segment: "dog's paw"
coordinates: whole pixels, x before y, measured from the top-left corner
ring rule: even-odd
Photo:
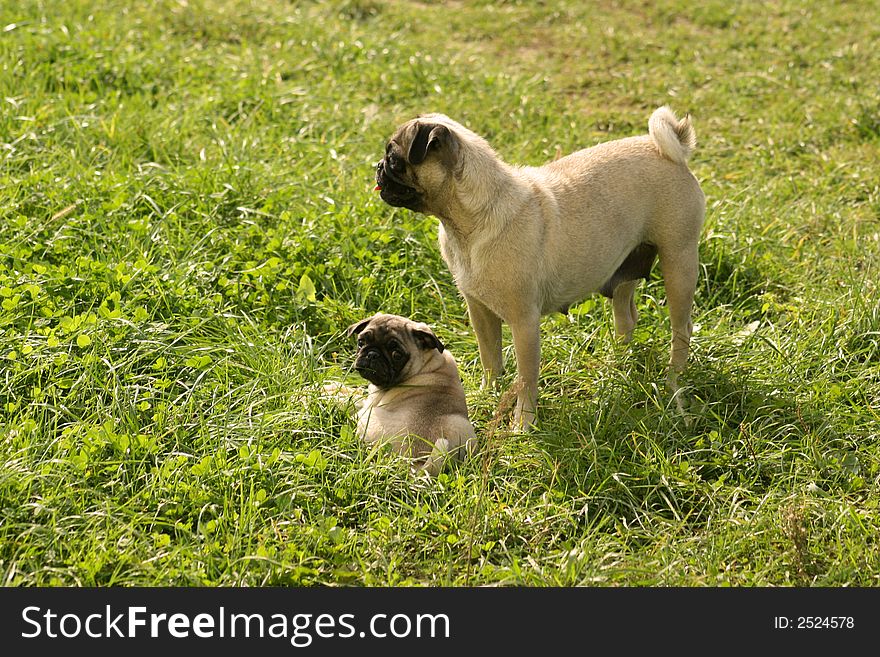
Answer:
[[[499,376],[495,375],[489,375],[484,374],[481,380],[480,389],[484,391],[495,391],[499,389],[501,385]]]
[[[676,414],[682,421],[687,429],[692,427],[692,418],[688,408],[691,404],[689,398],[688,400],[680,389],[674,396],[676,410]]]
[[[537,428],[537,421],[536,414],[532,411],[524,411],[520,412],[515,412],[510,429],[515,433],[524,434],[530,433]]]
[[[418,471],[426,474],[432,477],[438,476],[446,464],[450,449],[449,441],[444,438],[440,438],[434,444],[431,452],[423,462],[415,466]]]

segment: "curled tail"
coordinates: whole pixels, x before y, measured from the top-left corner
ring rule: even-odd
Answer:
[[[695,131],[690,121],[690,116],[686,115],[683,119],[679,120],[668,106],[662,106],[651,115],[648,124],[649,133],[662,155],[674,162],[684,165],[694,150],[696,143],[696,136]]]

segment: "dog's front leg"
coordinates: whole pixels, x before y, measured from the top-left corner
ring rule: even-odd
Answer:
[[[480,359],[483,370],[482,384],[484,388],[492,385],[503,369],[502,348],[502,320],[481,302],[471,296],[465,295],[469,316],[477,338]]]
[[[538,383],[540,364],[540,315],[527,313],[520,315],[515,315],[508,320],[512,333],[517,363],[518,379],[517,383],[519,387],[514,415],[514,427],[519,430],[526,430],[535,424],[538,392]]]

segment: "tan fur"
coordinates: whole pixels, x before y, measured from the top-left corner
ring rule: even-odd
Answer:
[[[418,124],[444,125],[455,138],[406,172],[406,181],[423,196],[423,210],[440,218],[439,237],[441,252],[466,302],[478,341],[485,383],[490,383],[502,369],[501,322],[506,320],[512,331],[519,377],[522,381],[514,421],[521,428],[534,423],[540,362],[540,317],[582,300],[608,282],[632,250],[644,242],[657,247],[670,310],[672,338],[668,386],[677,393],[677,376],[685,367],[691,333],[690,315],[698,271],[698,243],[705,210],[704,194],[685,163],[696,142],[689,118],[679,121],[668,107],[658,109],[649,120],[649,134],[599,144],[537,167],[514,167],[503,162],[484,139],[445,115],[426,114],[403,125],[391,140],[391,148],[405,156]],[[638,281],[626,280],[613,289],[613,308],[617,332],[627,341],[638,318],[633,296]]]
[[[398,453],[413,459],[415,468],[436,477],[443,468],[448,457],[464,460],[476,444],[476,434],[468,416],[465,396],[455,359],[446,348],[441,352],[434,348],[422,349],[412,337],[411,328],[429,330],[427,325],[394,315],[378,314],[372,318],[370,325],[378,325],[384,328],[381,340],[386,336],[396,338],[410,356],[400,382],[391,387],[383,388],[371,383],[366,398],[359,406],[357,417],[357,434],[368,442],[389,444]]]

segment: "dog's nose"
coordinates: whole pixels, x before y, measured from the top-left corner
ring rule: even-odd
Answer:
[[[382,177],[384,160],[380,160],[376,166],[376,171],[375,178],[376,186],[374,187],[374,191],[381,191],[382,187]]]

